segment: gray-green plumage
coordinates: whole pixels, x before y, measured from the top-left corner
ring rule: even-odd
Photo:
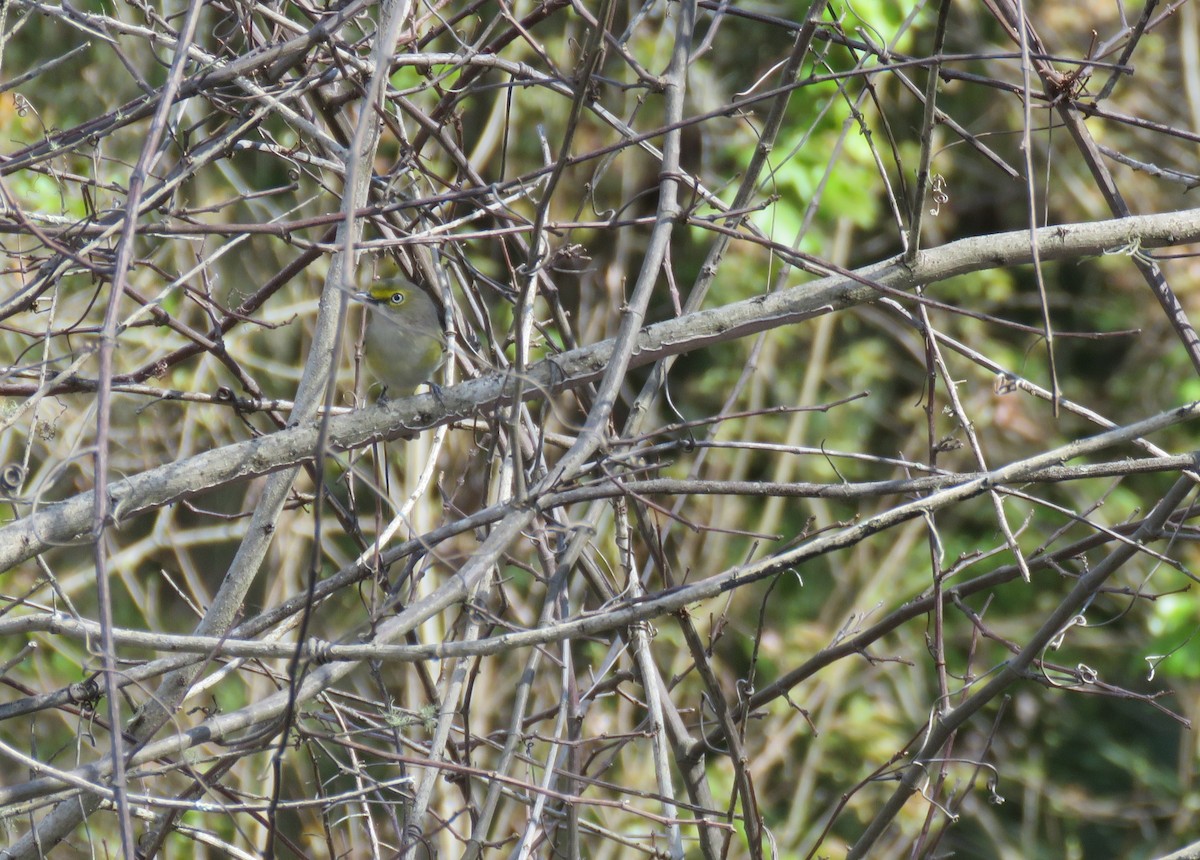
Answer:
[[[375,283],[366,291],[354,293],[354,297],[368,306],[369,315],[364,351],[365,362],[370,373],[384,386],[386,396],[393,398],[411,395],[418,385],[428,380],[444,361],[446,354],[446,339],[439,314],[432,298],[422,289],[403,279],[392,279]]]

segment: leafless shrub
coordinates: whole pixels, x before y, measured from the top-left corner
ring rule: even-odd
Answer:
[[[802,15],[726,4],[309,4],[75,5],[23,0],[0,5],[5,153],[0,159],[4,408],[0,484],[10,515],[0,530],[8,700],[0,705],[1,800],[14,858],[71,852],[227,856],[936,856],[1063,856],[1063,845],[1111,832],[1109,847],[1183,842],[1186,784],[1101,789],[1087,780],[1135,765],[1109,750],[1129,718],[1169,744],[1191,708],[1186,673],[1139,682],[1138,665],[1163,666],[1151,629],[1187,654],[1161,598],[1188,588],[1194,463],[1186,436],[1200,348],[1179,283],[1194,280],[1200,211],[1187,208],[1198,101],[1193,7],[1150,3],[1139,15],[1053,4],[1021,24],[1015,0],[901,9],[813,4]],[[362,373],[357,284],[401,270],[444,305],[455,358],[432,392],[380,405]],[[1114,722],[1080,726],[1070,765],[1054,759],[1055,712],[1081,703]]]

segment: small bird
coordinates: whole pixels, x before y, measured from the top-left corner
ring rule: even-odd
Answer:
[[[368,290],[352,293],[353,297],[366,305],[370,312],[364,346],[364,357],[368,370],[384,388],[381,398],[410,396],[422,382],[428,381],[445,360],[447,344],[445,333],[437,307],[429,294],[406,279],[394,278],[375,282]]]

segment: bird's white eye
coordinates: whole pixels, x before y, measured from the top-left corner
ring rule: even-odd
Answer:
[[[399,292],[395,292],[390,297],[390,303],[397,306],[403,304],[406,299],[405,293]]]

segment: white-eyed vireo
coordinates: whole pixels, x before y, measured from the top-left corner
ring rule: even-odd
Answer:
[[[354,292],[353,297],[365,304],[370,312],[364,346],[364,357],[368,370],[384,387],[383,396],[393,398],[410,396],[421,382],[428,381],[446,358],[446,337],[436,305],[427,292],[404,279],[395,278],[374,282],[367,291]]]

